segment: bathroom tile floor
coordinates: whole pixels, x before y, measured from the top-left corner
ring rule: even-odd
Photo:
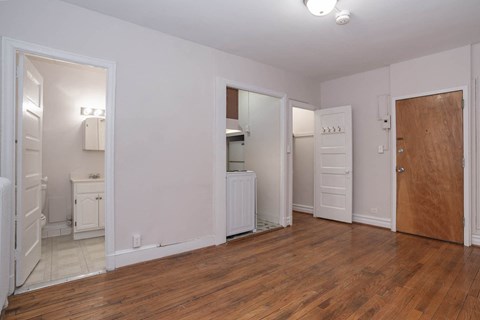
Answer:
[[[279,224],[273,223],[269,221],[258,218],[257,220],[256,227],[256,232],[260,232],[267,231],[271,229],[279,228],[280,226]]]
[[[35,285],[51,281],[88,274],[94,272],[105,270],[105,241],[104,237],[100,237],[78,240],[74,240],[72,235],[61,236],[42,239],[42,253],[40,261],[35,268],[22,287],[22,289]]]

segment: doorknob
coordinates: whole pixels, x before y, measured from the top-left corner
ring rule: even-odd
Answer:
[[[395,170],[399,173],[403,173],[405,170],[405,168],[401,167],[400,167]]]

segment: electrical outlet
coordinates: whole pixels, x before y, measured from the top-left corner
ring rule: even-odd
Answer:
[[[133,248],[137,248],[141,247],[141,236],[138,234],[134,234],[132,238],[133,240]]]

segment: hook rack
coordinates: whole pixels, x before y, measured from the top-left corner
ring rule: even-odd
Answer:
[[[336,134],[343,133],[345,129],[340,126],[334,126],[330,127],[322,127],[322,133],[320,134]]]

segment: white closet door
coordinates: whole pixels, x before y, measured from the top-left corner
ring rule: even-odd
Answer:
[[[315,216],[328,219],[350,223],[352,222],[352,164],[353,151],[352,144],[352,115],[351,106],[340,107],[316,110],[315,114]]]
[[[17,226],[16,275],[16,285],[20,286],[24,283],[39,261],[41,256],[41,228],[40,224],[41,210],[41,187],[42,165],[43,95],[43,78],[33,65],[23,54],[19,54],[17,67],[20,72],[17,83],[18,93],[17,153],[17,200],[16,204]]]

